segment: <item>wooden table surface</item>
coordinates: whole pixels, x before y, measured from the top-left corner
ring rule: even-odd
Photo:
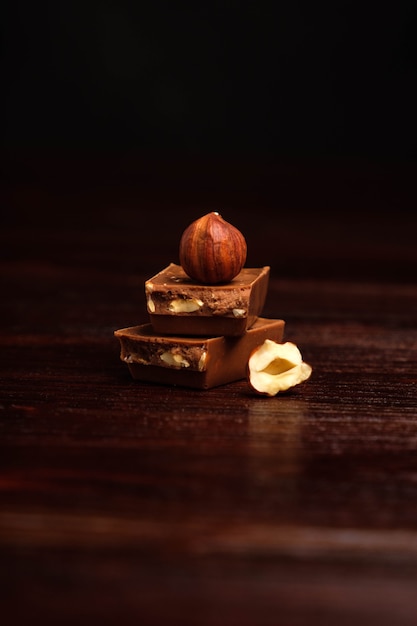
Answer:
[[[1,235],[2,264],[0,419],[0,590],[2,625],[61,624],[212,626],[340,626],[349,625],[410,626],[417,623],[417,261],[415,210],[415,165],[283,163],[224,160],[91,159],[70,157],[59,161],[34,156],[7,159]],[[189,222],[214,208],[243,232],[248,242],[248,266],[271,265],[271,279],[264,315],[286,320],[286,339],[295,342],[314,371],[310,381],[275,399],[253,395],[244,380],[205,392],[133,382],[120,358],[113,330],[146,321],[143,282],[177,257],[178,238]]]

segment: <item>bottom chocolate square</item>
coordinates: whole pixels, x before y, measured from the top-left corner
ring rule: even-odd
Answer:
[[[239,380],[246,377],[248,359],[252,351],[267,339],[282,342],[285,324],[284,320],[273,320],[259,317],[251,328],[239,337],[185,337],[155,335],[151,323],[118,330],[114,334],[119,339],[121,347],[120,357],[128,366],[133,378],[141,381],[203,389],[207,389]]]

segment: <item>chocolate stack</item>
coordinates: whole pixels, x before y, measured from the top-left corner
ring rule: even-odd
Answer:
[[[114,331],[121,344],[121,358],[128,366],[133,378],[142,381],[204,389],[232,382],[246,377],[248,359],[252,352],[267,339],[281,343],[284,330],[284,321],[266,319],[260,317],[266,299],[270,267],[245,268],[246,242],[239,230],[224,221],[218,213],[211,213],[190,224],[180,240],[180,266],[173,263],[145,282],[145,290],[150,323]]]

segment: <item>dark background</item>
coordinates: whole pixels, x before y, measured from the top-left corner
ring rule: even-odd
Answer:
[[[178,241],[187,224],[210,210],[217,210],[246,234],[249,252],[247,262],[253,266],[270,264],[280,276],[370,280],[415,281],[417,270],[415,238],[417,195],[417,3],[404,0],[386,5],[372,2],[174,2],[80,1],[28,2],[8,2],[3,15],[3,102],[5,106],[2,160],[5,179],[4,226],[20,234],[17,242],[1,251],[7,256],[26,255],[73,265],[93,263],[101,245],[113,249],[112,266],[150,275],[177,258]],[[84,232],[85,250],[75,248],[79,230]],[[137,248],[138,238],[147,242]]]
[[[26,1],[9,2],[3,16],[5,69],[3,76],[5,110],[5,146],[10,150],[50,148],[56,149],[127,150],[207,155],[224,153],[296,158],[347,158],[393,161],[411,160],[416,157],[417,4],[411,0],[392,3],[354,2],[213,1],[209,2],[132,2],[109,0],[32,2]]]
[[[93,626],[269,625],[286,624],[325,626],[415,626],[417,610],[417,330],[416,1],[376,2],[195,2],[14,0],[2,9],[3,48],[2,97],[4,197],[0,218],[0,596],[1,626]],[[282,398],[252,397],[244,380],[206,392],[134,382],[120,357],[114,330],[148,321],[143,282],[177,258],[179,238],[187,223],[214,208],[242,231],[248,242],[248,267],[272,266],[264,316],[286,320],[286,339],[295,342],[314,371],[310,380]]]

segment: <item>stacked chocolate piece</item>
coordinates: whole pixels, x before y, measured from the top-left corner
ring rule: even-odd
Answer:
[[[260,317],[266,300],[270,267],[245,268],[246,243],[241,233],[222,219],[218,213],[211,213],[191,224],[184,232],[180,244],[180,266],[173,263],[144,283],[150,323],[114,331],[121,344],[121,358],[128,366],[133,378],[141,381],[206,389],[246,378],[248,361],[252,352],[267,339],[281,343],[285,325],[283,320],[273,320]]]

